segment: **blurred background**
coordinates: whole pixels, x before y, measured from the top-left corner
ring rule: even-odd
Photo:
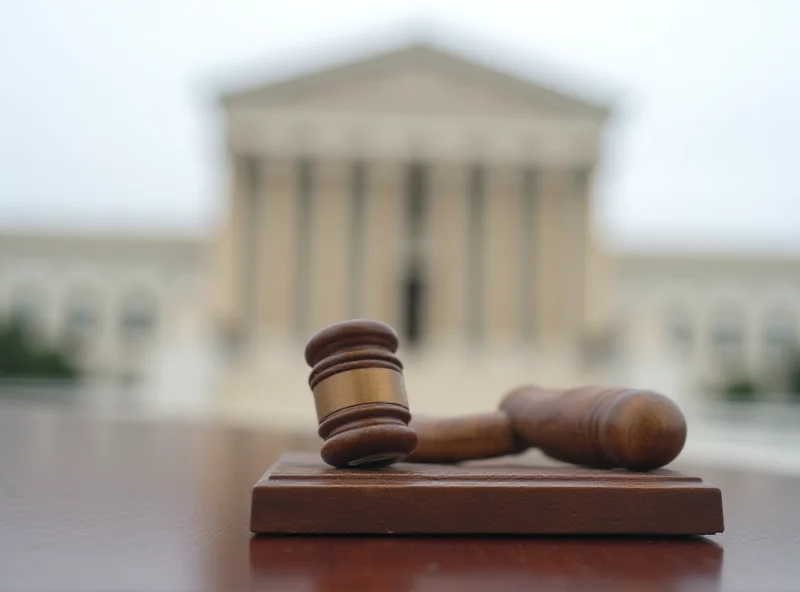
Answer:
[[[385,320],[398,330],[412,411],[450,415],[492,409],[507,390],[527,382],[556,387],[609,384],[658,389],[678,401],[689,419],[688,459],[800,472],[800,212],[796,140],[800,132],[800,44],[794,30],[800,8],[795,2],[491,2],[186,2],[53,0],[0,4],[0,397],[6,405],[37,405],[133,420],[222,422],[267,431],[314,434],[316,423],[302,347],[311,333],[334,321],[364,317]]]

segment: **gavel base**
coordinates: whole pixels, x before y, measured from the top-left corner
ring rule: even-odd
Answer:
[[[409,534],[650,535],[694,535],[722,533],[723,516],[720,490],[698,478],[663,469],[642,475],[621,470],[603,471],[537,461],[535,465],[523,457],[455,465],[422,465],[402,463],[376,470],[344,470],[327,467],[315,454],[292,453],[283,455],[253,488],[250,529],[257,534]]]

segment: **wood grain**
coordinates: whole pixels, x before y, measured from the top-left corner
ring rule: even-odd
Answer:
[[[446,463],[516,454],[532,446],[558,460],[596,468],[624,468],[637,471],[647,471],[659,468],[674,460],[683,448],[687,433],[686,419],[674,402],[659,393],[637,389],[598,387],[584,387],[562,390],[546,389],[530,385],[511,390],[501,401],[499,411],[469,416],[433,419],[416,417],[411,426],[418,433],[418,446],[407,460],[420,463]]]
[[[418,435],[418,444],[407,460],[408,462],[425,463],[452,463],[517,454],[531,446],[518,436],[512,426],[510,418],[504,411],[499,411],[455,417],[440,418],[415,416],[409,425]]]
[[[550,457],[567,462],[601,468],[623,467],[630,470],[647,471],[664,466],[676,458],[685,444],[687,432],[686,420],[677,405],[665,396],[652,391],[637,389],[601,387],[587,387],[559,390],[544,389],[536,386],[524,386],[511,392],[501,401],[500,408],[508,414],[515,432],[530,445],[538,448]]]
[[[312,454],[288,454],[283,456],[253,488],[251,530],[257,533],[322,534],[476,534],[663,535],[715,534],[724,530],[720,490],[696,478],[665,470],[643,474],[624,471],[603,471],[571,466],[536,466],[521,464],[415,465],[404,463],[369,471],[331,469]]]

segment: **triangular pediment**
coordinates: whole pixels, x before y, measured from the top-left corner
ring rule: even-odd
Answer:
[[[417,113],[487,116],[515,116],[552,115],[600,118],[608,114],[605,108],[542,85],[460,57],[426,44],[414,44],[398,50],[318,71],[307,75],[257,86],[223,96],[223,103],[229,107],[283,107],[395,113]]]

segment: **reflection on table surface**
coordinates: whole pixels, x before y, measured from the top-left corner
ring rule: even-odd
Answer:
[[[510,586],[537,585],[550,589],[568,585],[612,587],[618,589],[714,587],[719,579],[724,549],[715,543],[701,537],[664,540],[608,538],[452,537],[409,537],[387,538],[365,537],[280,537],[258,536],[250,541],[250,565],[255,587],[324,590],[363,589],[378,590],[415,590],[479,586],[505,588]]]
[[[677,468],[696,474],[722,488],[727,532],[710,538],[661,539],[454,537],[252,537],[248,529],[251,487],[284,450],[318,450],[317,436],[245,429],[213,424],[107,420],[31,405],[0,403],[0,549],[0,580],[6,589],[154,590],[177,589],[234,590],[248,588],[285,590],[479,588],[539,586],[545,590],[576,585],[589,589],[605,586],[616,589],[790,589],[800,578],[800,480],[767,473],[724,470],[678,464]]]

